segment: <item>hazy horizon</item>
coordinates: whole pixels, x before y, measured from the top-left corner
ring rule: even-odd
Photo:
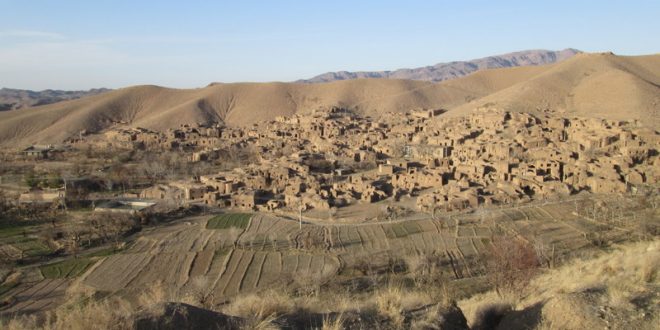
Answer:
[[[47,89],[64,89],[116,88],[140,84],[153,84],[178,88],[202,87],[212,82],[241,82],[292,81],[334,71],[376,71],[418,67],[444,62],[466,60],[530,49],[559,50],[572,47],[587,52],[611,51],[621,55],[639,55],[656,53],[660,24],[655,17],[660,11],[660,3],[652,1],[637,1],[620,4],[586,1],[578,4],[560,1],[550,5],[524,2],[495,3],[483,1],[469,1],[458,4],[440,4],[415,1],[402,5],[391,2],[364,1],[358,4],[342,1],[321,4],[291,1],[264,4],[253,1],[227,4],[203,3],[103,1],[95,2],[38,3],[22,1],[0,1],[9,14],[0,24],[0,87],[40,90]]]

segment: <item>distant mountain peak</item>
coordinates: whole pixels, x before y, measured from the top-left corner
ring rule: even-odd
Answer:
[[[342,80],[374,78],[405,79],[438,82],[461,77],[480,70],[487,69],[501,68],[550,64],[562,61],[580,53],[577,49],[568,48],[560,51],[540,50],[528,50],[492,56],[466,61],[456,61],[409,69],[407,68],[390,71],[362,71],[354,72],[346,71],[330,72],[319,75],[312,78],[296,81],[300,83],[318,83]]]
[[[104,93],[110,91],[110,89],[104,88],[96,88],[85,91],[83,90],[73,91],[55,90],[49,89],[38,91],[4,88],[0,88],[0,111],[15,110],[30,107],[45,105],[79,98]]]

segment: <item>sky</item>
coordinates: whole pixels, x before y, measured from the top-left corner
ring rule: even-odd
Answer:
[[[598,1],[417,1],[359,0],[313,1],[229,1],[65,0],[0,0],[0,87],[40,90],[45,89],[85,89],[102,87],[115,88],[141,84],[152,84],[178,88],[199,88],[212,82],[269,81],[291,81],[310,77],[329,71],[369,71],[416,67],[457,60],[466,60],[527,49],[556,49],[575,48],[590,52],[611,51],[622,56],[660,53],[660,0]]]

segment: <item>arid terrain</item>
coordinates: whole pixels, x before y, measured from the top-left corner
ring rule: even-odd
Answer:
[[[660,195],[660,55],[620,56],[609,53],[577,53],[562,61],[556,53],[549,65],[531,58],[528,66],[485,69],[451,80],[356,79],[317,83],[220,83],[197,89],[180,90],[154,86],[135,86],[53,104],[0,112],[0,326],[12,329],[85,329],[90,327],[149,329],[205,328],[440,329],[655,329],[658,323],[660,244]]]
[[[402,112],[420,108],[449,110],[446,115],[463,114],[488,104],[507,111],[536,112],[548,109],[570,116],[574,115],[619,120],[641,120],[656,128],[658,124],[660,55],[627,57],[610,54],[578,54],[565,61],[550,65],[483,70],[469,76],[438,83],[391,79],[372,79],[340,81],[322,84],[259,83],[214,84],[204,88],[189,90],[179,90],[153,86],[139,86],[120,89],[92,97],[33,108],[0,113],[0,142],[3,146],[56,143],[78,135],[81,131],[100,132],[118,125],[163,130],[185,124],[189,125],[222,123],[231,126],[248,126],[261,120],[273,119],[277,116],[309,112],[319,108],[337,106],[375,117],[388,112]]]

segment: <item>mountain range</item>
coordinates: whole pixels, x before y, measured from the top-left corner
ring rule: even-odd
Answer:
[[[429,66],[412,69],[401,69],[393,71],[367,72],[350,72],[344,71],[326,73],[307,80],[298,80],[299,83],[315,83],[354,79],[374,78],[399,79],[406,79],[437,82],[461,77],[480,70],[487,69],[550,64],[564,60],[582,52],[575,49],[566,49],[560,51],[538,50],[529,50],[493,56],[467,61],[459,61],[447,63],[440,63],[433,66]],[[0,92],[0,111],[13,110],[55,103],[108,92],[110,89],[104,88],[92,89],[85,91],[74,91],[52,90],[35,91],[18,89],[2,88]]]
[[[78,90],[80,91],[47,90],[37,91],[18,89],[2,88],[0,91],[0,111],[15,110],[29,107],[45,105],[68,100],[77,99],[83,97],[100,94],[111,90],[105,88],[91,89],[86,91]]]
[[[510,53],[465,61],[457,61],[445,63],[439,63],[432,66],[427,66],[409,69],[400,69],[392,71],[369,71],[353,72],[345,71],[325,73],[312,78],[298,81],[304,83],[317,83],[341,80],[373,78],[379,79],[383,78],[392,79],[405,79],[438,82],[465,76],[479,70],[523,66],[542,65],[560,62],[582,52],[581,51],[569,48],[560,51],[540,50],[529,50]]]

